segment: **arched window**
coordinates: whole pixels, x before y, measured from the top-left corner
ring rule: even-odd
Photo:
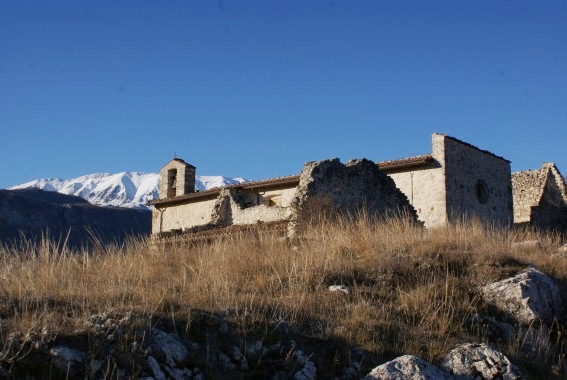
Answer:
[[[478,180],[475,186],[475,193],[478,201],[482,204],[486,203],[489,197],[489,190],[487,184],[482,180]]]
[[[177,176],[177,169],[169,169],[168,172],[168,182],[167,193],[167,197],[174,197],[176,196]]]

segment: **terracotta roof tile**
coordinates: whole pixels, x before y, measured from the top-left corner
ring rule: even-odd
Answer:
[[[268,179],[257,181],[253,181],[213,188],[206,190],[196,192],[169,198],[157,199],[152,200],[147,203],[149,205],[155,205],[172,203],[176,203],[181,201],[202,198],[204,197],[217,195],[222,189],[234,189],[238,188],[249,189],[265,187],[270,187],[280,185],[287,185],[298,184],[299,182],[300,175],[290,175],[292,176],[287,176]]]
[[[377,164],[379,168],[384,171],[404,169],[430,165],[433,161],[433,157],[430,153],[425,155],[420,155],[401,159],[378,162]]]

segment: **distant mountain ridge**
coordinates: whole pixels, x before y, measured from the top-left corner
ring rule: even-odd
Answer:
[[[158,198],[159,190],[159,174],[154,173],[128,172],[116,173],[118,174],[100,173],[87,175],[67,180],[56,178],[43,178],[8,188],[12,190],[35,188],[70,195],[78,196],[86,200],[91,204],[105,206],[147,209],[146,203],[150,200]],[[245,182],[244,178],[232,178],[221,176],[196,176],[196,190],[202,190]]]
[[[101,243],[115,243],[120,244],[129,236],[148,236],[151,229],[151,213],[148,209],[132,208],[104,207],[91,204],[81,197],[63,194],[53,191],[46,191],[35,188],[13,190],[0,190],[0,245],[17,246],[23,242],[40,242],[44,237],[56,242],[65,242],[71,247],[81,247]]]

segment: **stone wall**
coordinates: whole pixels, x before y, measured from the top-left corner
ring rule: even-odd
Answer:
[[[191,193],[195,191],[195,167],[187,163],[180,159],[174,158],[160,170],[160,180],[159,195],[160,199],[187,194]],[[174,183],[172,188],[172,174],[174,174],[173,181]]]
[[[531,219],[531,208],[538,205],[543,193],[544,185],[547,175],[547,171],[540,169],[535,170],[529,170],[513,173],[512,177],[513,185],[514,219],[514,223],[529,223]]]
[[[295,193],[295,186],[258,191],[253,191],[236,188],[224,189],[217,194],[213,194],[207,198],[190,199],[185,202],[159,207],[154,207],[152,214],[153,218],[152,225],[152,234],[175,230],[187,230],[197,227],[219,227],[233,225],[253,224],[259,222],[269,222],[289,219],[291,211],[290,205]]]
[[[395,182],[396,186],[405,194],[417,212],[418,218],[428,228],[437,227],[446,225],[447,221],[445,174],[445,170],[444,166],[445,162],[444,141],[445,136],[434,134],[432,138],[432,154],[434,161],[429,167],[413,169],[389,173],[388,174]]]
[[[445,166],[447,213],[449,222],[454,222],[464,217],[477,217],[484,221],[510,227],[513,223],[513,202],[510,163],[504,159],[447,136],[443,136],[445,148]]]
[[[521,225],[529,225],[544,229],[552,229],[562,231],[567,231],[567,194],[563,177],[557,168],[553,163],[544,163],[541,169],[529,170],[513,173],[512,177],[513,181],[514,213],[515,223]]]
[[[407,197],[416,210],[419,218],[428,228],[443,226],[460,218],[476,216],[485,221],[509,226],[513,219],[510,165],[508,161],[466,143],[442,134],[432,134],[432,152],[433,162],[428,166],[402,168],[396,171],[388,171],[388,175],[395,181],[396,185]]]
[[[152,211],[152,234],[168,231],[186,229],[211,223],[211,215],[217,199],[213,197],[212,199],[201,199],[191,202],[162,207],[154,207]]]
[[[371,215],[382,216],[392,213],[397,214],[404,213],[417,222],[417,215],[406,197],[395,185],[394,181],[379,170],[375,163],[365,159],[351,161],[345,165],[337,159],[323,161],[307,163],[298,179],[294,183],[279,184],[262,187],[231,186],[205,194],[195,194],[174,202],[156,205],[153,211],[152,233],[175,231],[195,231],[219,227],[283,221],[293,221],[290,232],[294,233],[298,222],[306,221],[319,212],[325,212],[353,214],[362,209]]]
[[[245,191],[238,189],[228,189],[222,190],[217,199],[217,206],[212,221],[213,224],[220,226],[240,225],[286,220],[290,219],[291,211],[290,204],[295,192],[295,186],[292,187],[258,192],[252,191]],[[277,199],[278,204],[272,199]]]
[[[370,216],[405,215],[417,222],[417,214],[405,195],[396,187],[395,182],[380,170],[374,162],[364,159],[352,160],[343,165],[337,158],[323,161],[307,163],[302,170],[294,201],[292,204],[293,212],[289,231],[292,236],[301,228],[301,223],[307,221],[318,213],[355,215],[360,210]]]

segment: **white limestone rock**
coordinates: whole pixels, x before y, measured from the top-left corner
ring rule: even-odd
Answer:
[[[332,285],[328,287],[329,292],[334,293],[339,293],[341,292],[345,294],[345,295],[349,295],[350,293],[350,288],[344,285]]]
[[[162,359],[169,367],[175,368],[180,363],[184,362],[189,357],[189,353],[185,346],[177,339],[171,335],[159,329],[154,329],[153,332],[151,348],[153,353],[156,355],[157,359]]]
[[[159,364],[155,358],[149,355],[148,360],[148,364],[152,370],[155,379],[158,380],[165,380],[166,378],[165,374],[162,371]]]
[[[297,371],[293,376],[293,380],[314,380],[317,378],[316,373],[317,373],[317,369],[315,365],[303,351],[297,350],[294,354],[298,364],[302,366],[301,370]]]
[[[66,347],[62,346],[57,346],[50,349],[49,353],[51,357],[53,365],[62,372],[66,373],[70,376],[79,376],[83,371],[85,366],[84,363],[86,356],[84,352]]]
[[[500,352],[485,344],[476,343],[462,345],[449,352],[442,361],[441,368],[450,373],[460,380],[486,379],[519,380],[526,379],[525,375],[514,365],[510,361],[507,357]]]
[[[555,317],[559,316],[561,308],[561,301],[558,288],[548,276],[533,267],[528,267],[526,270],[513,277],[487,285],[482,288],[482,293],[485,300],[516,319],[519,323],[529,324],[535,320],[542,320],[550,323]]]
[[[538,240],[527,240],[525,241],[512,243],[512,247],[513,249],[522,250],[527,250],[536,249],[541,247],[541,242]]]
[[[455,380],[454,377],[431,364],[417,357],[410,355],[404,355],[381,365],[373,369],[364,379],[365,380],[422,380]]]

